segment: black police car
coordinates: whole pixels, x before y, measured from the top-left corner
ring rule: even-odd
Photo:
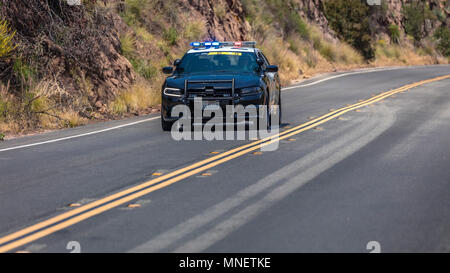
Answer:
[[[214,104],[224,109],[226,105],[254,105],[258,108],[261,104],[269,109],[274,105],[278,106],[279,113],[276,117],[281,125],[281,107],[280,82],[278,74],[278,66],[271,65],[262,52],[255,47],[256,42],[194,42],[191,49],[181,59],[177,59],[174,63],[174,67],[164,67],[163,72],[171,75],[167,77],[162,87],[161,121],[163,130],[168,131],[180,116],[171,116],[171,110],[176,105],[183,104],[192,108],[195,97],[201,97],[204,104]],[[271,111],[267,111],[267,127],[270,127],[272,115]]]

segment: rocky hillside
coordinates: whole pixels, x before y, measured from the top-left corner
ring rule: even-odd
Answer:
[[[283,84],[321,72],[370,66],[447,63],[450,54],[449,1],[441,0],[428,1],[382,0],[381,6],[369,6],[362,0],[99,0],[83,0],[81,5],[68,5],[66,0],[0,0],[0,133],[8,135],[40,130],[74,126],[101,119],[119,118],[127,115],[147,113],[158,109],[160,85],[163,79],[160,68],[171,63],[185,51],[192,40],[256,40],[272,62],[280,65]]]

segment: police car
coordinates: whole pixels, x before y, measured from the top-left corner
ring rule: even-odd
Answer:
[[[193,109],[195,98],[201,98],[205,106],[214,105],[223,109],[228,105],[253,105],[257,108],[263,106],[267,109],[276,109],[278,115],[273,115],[273,111],[267,110],[265,119],[269,129],[275,117],[281,125],[281,89],[278,71],[278,66],[270,64],[268,60],[260,50],[256,48],[256,42],[191,42],[192,48],[180,59],[175,60],[172,66],[163,68],[163,72],[170,75],[166,79],[162,87],[161,121],[163,131],[171,130],[172,124],[181,116],[172,114],[173,107],[181,104]]]

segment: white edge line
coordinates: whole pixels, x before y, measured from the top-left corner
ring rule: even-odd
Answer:
[[[395,68],[380,68],[367,70],[351,72],[341,74],[333,76],[332,76],[319,80],[306,84],[299,85],[295,85],[288,87],[283,88],[281,89],[282,91],[292,89],[306,87],[311,86],[327,81],[334,79],[339,78],[350,75],[361,74],[385,71],[395,70],[404,68],[406,67],[397,67]]]
[[[92,135],[117,129],[137,124],[154,120],[160,118],[160,116],[149,118],[142,120],[125,124],[112,127],[96,131],[65,137],[51,140],[29,144],[12,147],[8,148],[0,149],[0,152],[14,150],[19,149],[36,146],[51,143],[58,142],[71,139],[77,138],[85,136]]]

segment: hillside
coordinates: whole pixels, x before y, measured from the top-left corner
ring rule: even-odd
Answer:
[[[373,66],[431,64],[448,63],[450,54],[449,1],[442,0],[428,1],[383,0],[381,6],[370,6],[359,0],[162,0],[85,0],[80,6],[70,6],[64,0],[0,0],[0,49],[0,137],[51,129],[76,126],[90,122],[158,111],[160,86],[163,80],[160,68],[170,64],[184,53],[191,40],[255,40],[272,63],[280,65],[281,79],[285,85],[317,73]]]

